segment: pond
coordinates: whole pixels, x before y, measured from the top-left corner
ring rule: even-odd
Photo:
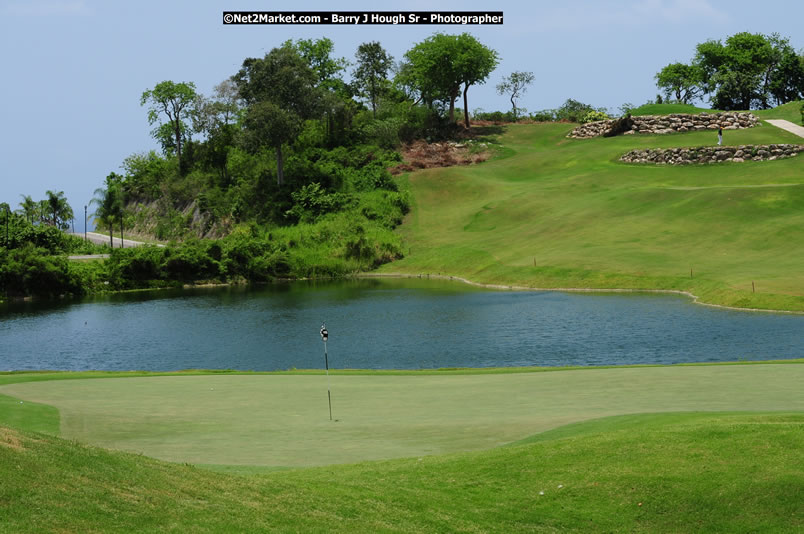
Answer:
[[[327,348],[331,368],[406,369],[457,367],[608,365],[783,359],[804,357],[804,316],[734,311],[695,305],[685,297],[669,295],[498,291],[476,289],[457,282],[410,279],[362,279],[332,282],[299,282],[246,288],[232,287],[126,293],[66,302],[9,303],[0,306],[0,370],[140,370],[165,371],[188,369],[280,370],[324,368],[324,346],[318,332],[324,321],[330,333]]]

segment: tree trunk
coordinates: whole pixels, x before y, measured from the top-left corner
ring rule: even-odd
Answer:
[[[376,89],[374,81],[374,79],[372,78],[370,86],[372,109],[373,113],[373,119],[376,119]]]
[[[516,123],[517,119],[517,114],[515,102],[513,94],[512,95],[510,99],[512,104],[514,120]]]
[[[467,95],[469,85],[467,82],[464,87],[463,95],[464,107],[464,111],[465,127],[468,129],[470,126],[468,110],[468,106]]]
[[[113,223],[110,222],[110,248],[113,249]]]
[[[123,221],[122,216],[120,221],[121,239],[121,244],[120,248],[124,248],[123,229]]]
[[[283,166],[283,161],[282,156],[281,145],[276,145],[277,167],[277,185],[283,185],[284,181]]]
[[[181,175],[181,135],[180,126],[177,119],[174,129],[176,140],[177,154],[179,170],[179,174]]]

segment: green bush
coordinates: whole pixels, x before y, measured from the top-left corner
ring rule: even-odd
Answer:
[[[79,295],[85,293],[79,277],[70,269],[70,265],[66,257],[49,255],[46,249],[28,243],[20,248],[8,250],[3,249],[0,253],[0,288],[3,294],[10,296],[26,296],[55,297],[67,294]]]
[[[538,122],[551,122],[556,120],[555,114],[554,110],[542,110],[530,114],[529,117],[532,120]]]
[[[605,120],[610,119],[610,116],[606,113],[602,111],[589,111],[581,118],[580,123],[586,123]]]

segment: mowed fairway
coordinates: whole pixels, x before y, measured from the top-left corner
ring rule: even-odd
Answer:
[[[323,375],[218,375],[59,380],[12,384],[0,387],[0,394],[57,407],[60,413],[61,436],[104,447],[137,452],[160,459],[197,464],[288,467],[323,465],[487,449],[510,443],[562,425],[612,415],[663,412],[804,411],[804,363],[593,369],[501,374],[337,375],[331,377],[335,423],[328,419],[326,380]]]
[[[465,277],[477,282],[535,287],[665,289],[690,291],[707,303],[752,308],[804,311],[804,247],[795,245],[804,242],[804,156],[784,160],[683,166],[636,165],[619,163],[618,158],[631,149],[714,145],[717,137],[712,131],[665,135],[635,135],[574,141],[565,137],[574,125],[556,124],[509,125],[499,137],[504,156],[480,165],[423,170],[406,177],[416,205],[400,230],[409,249],[405,258],[382,267],[380,272],[440,273]],[[753,129],[724,132],[725,145],[789,143],[804,144],[804,139],[764,123]],[[782,118],[788,109],[772,110]]]

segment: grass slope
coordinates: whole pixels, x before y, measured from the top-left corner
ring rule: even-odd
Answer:
[[[603,420],[576,427],[573,434],[488,451],[278,472],[252,477],[236,477],[119,452],[106,451],[57,438],[0,427],[0,531],[7,532],[401,532],[558,532],[795,532],[804,528],[804,467],[799,458],[804,442],[804,417],[800,414],[665,414]]]
[[[686,166],[625,165],[617,160],[624,152],[636,148],[714,145],[717,137],[711,131],[658,136],[640,135],[575,141],[565,137],[572,124],[511,125],[500,138],[507,156],[476,166],[421,170],[402,178],[413,193],[414,207],[400,231],[409,247],[406,258],[381,267],[380,272],[439,273],[465,277],[476,282],[548,288],[572,287],[686,290],[700,297],[705,302],[736,307],[804,311],[804,248],[793,245],[804,241],[804,165],[801,157],[778,161]],[[753,129],[725,132],[724,144],[804,143],[804,139],[764,123]],[[766,113],[767,118],[787,115],[788,108]]]
[[[137,452],[165,460],[207,465],[233,465],[248,471],[250,466],[301,467],[488,449],[571,423],[613,415],[678,411],[804,411],[804,364],[788,364],[640,367],[501,374],[492,373],[474,374],[343,375],[335,373],[331,376],[334,422],[329,422],[324,375],[222,375],[60,380],[17,383],[0,387],[1,394],[24,400],[22,404],[0,400],[0,422],[34,421],[32,410],[45,409],[34,402],[58,408],[58,415],[37,426],[23,426],[31,430],[59,428],[61,436],[105,447]]]

